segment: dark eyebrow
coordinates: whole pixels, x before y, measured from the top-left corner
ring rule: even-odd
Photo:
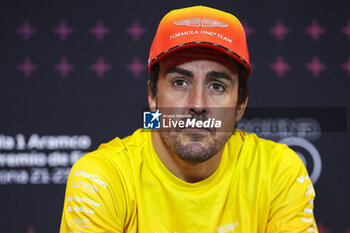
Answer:
[[[166,73],[166,74],[173,73],[178,73],[185,76],[190,77],[194,78],[193,77],[193,73],[191,71],[187,70],[177,67],[173,67],[169,69]]]
[[[212,78],[223,79],[224,79],[232,83],[233,83],[233,80],[231,76],[224,72],[220,72],[212,71],[210,73],[209,71],[206,75],[206,79]]]

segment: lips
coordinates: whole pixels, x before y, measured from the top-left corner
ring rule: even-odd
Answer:
[[[213,131],[209,128],[205,128],[201,127],[203,128],[193,127],[189,127],[181,129],[184,130],[194,132],[211,132]]]
[[[215,133],[215,128],[205,127],[197,127],[196,125],[192,126],[189,125],[188,127],[183,127],[185,128],[179,129],[181,130],[189,132],[200,133]],[[200,121],[204,121],[208,119],[200,119],[200,120]],[[193,118],[186,118],[183,120],[190,119],[195,119]],[[197,120],[199,120],[199,119],[198,119],[194,118]]]

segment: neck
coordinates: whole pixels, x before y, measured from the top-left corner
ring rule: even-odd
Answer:
[[[207,161],[199,163],[191,163],[183,160],[177,156],[174,152],[169,149],[162,139],[159,133],[153,131],[151,135],[152,135],[152,141],[154,149],[157,155],[166,168],[177,177],[182,180],[191,183],[199,182],[207,178],[212,174],[213,174],[220,164],[223,151],[224,147],[217,153]]]

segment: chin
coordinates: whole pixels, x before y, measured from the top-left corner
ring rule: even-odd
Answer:
[[[212,132],[206,131],[207,132],[187,131],[183,131],[181,132],[167,132],[160,134],[163,140],[172,151],[182,160],[189,163],[201,163],[207,161],[217,154],[220,149],[224,146],[228,138],[227,135],[216,135],[216,137],[212,135]]]
[[[180,143],[175,143],[173,147],[174,151],[178,157],[184,161],[191,163],[201,163],[207,161],[214,156],[217,152],[218,151],[214,143],[206,144],[204,142],[200,141],[186,141],[188,142]]]

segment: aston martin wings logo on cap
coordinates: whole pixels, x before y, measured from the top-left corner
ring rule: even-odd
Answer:
[[[195,27],[200,27],[198,26],[207,27],[228,27],[228,24],[225,23],[217,20],[205,18],[201,19],[199,18],[188,18],[190,19],[186,19],[175,21],[174,20],[174,24],[179,25],[185,25]]]

